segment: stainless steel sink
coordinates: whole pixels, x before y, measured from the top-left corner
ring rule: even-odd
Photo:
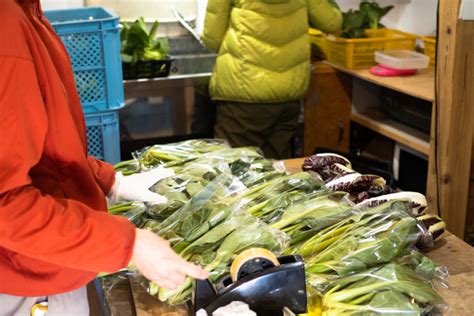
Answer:
[[[214,54],[190,54],[186,55],[173,55],[174,60],[172,64],[170,77],[178,75],[195,74],[202,74],[206,73],[210,74],[212,71],[215,63],[216,57]]]
[[[169,38],[171,50],[170,55],[174,58],[170,76],[157,78],[129,80],[124,81],[125,107],[119,111],[123,138],[122,145],[130,151],[148,145],[161,142],[169,142],[179,139],[207,137],[213,137],[192,126],[208,126],[202,122],[211,118],[213,106],[207,96],[203,96],[202,91],[205,91],[207,83],[214,67],[216,56],[203,47],[194,37],[187,36]],[[194,124],[197,118],[199,118],[199,124]]]
[[[212,71],[215,64],[216,54],[212,53],[205,48],[192,36],[184,36],[180,37],[169,38],[170,45],[171,49],[170,54],[174,59],[172,66],[170,77],[179,75],[210,74]]]

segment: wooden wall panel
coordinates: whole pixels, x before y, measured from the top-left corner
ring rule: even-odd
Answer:
[[[474,91],[473,85],[474,79],[474,22],[462,21],[458,19],[461,0],[440,0],[440,17],[438,47],[438,69],[436,83],[438,94],[438,103],[434,134],[432,150],[436,158],[431,164],[429,169],[432,174],[430,187],[435,189],[430,190],[429,199],[433,211],[440,210],[449,230],[460,238],[465,238],[465,233],[470,176],[471,172],[471,154],[473,143]]]
[[[312,75],[310,87],[305,103],[305,119],[304,152],[305,156],[311,155],[317,147],[322,147],[344,152],[349,152],[350,121],[351,109],[352,77],[337,71],[330,66],[317,62],[313,64],[315,68]]]

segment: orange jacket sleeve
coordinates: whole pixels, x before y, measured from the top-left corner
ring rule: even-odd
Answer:
[[[0,246],[17,253],[57,265],[81,270],[97,272],[102,271],[115,271],[128,265],[132,252],[135,236],[135,227],[125,219],[94,210],[82,203],[71,199],[57,198],[44,194],[33,185],[30,175],[31,169],[43,159],[43,151],[49,124],[40,87],[42,83],[37,80],[34,64],[30,60],[17,57],[0,56],[0,225]],[[104,179],[102,185],[104,189],[110,185],[110,178],[112,174],[106,165],[97,164],[105,169],[95,168],[98,179]]]
[[[88,161],[90,166],[99,185],[105,195],[108,195],[115,181],[115,173],[114,169],[112,165],[106,162],[101,161],[91,156],[88,156]]]

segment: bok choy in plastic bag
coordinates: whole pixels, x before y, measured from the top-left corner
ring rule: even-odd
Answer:
[[[421,233],[417,225],[417,220],[409,214],[408,208],[404,204],[397,202],[392,202],[353,216],[315,235],[299,248],[299,253],[305,257],[306,271],[313,274],[334,274],[343,275],[367,269],[383,263],[389,262],[405,254],[417,241]]]
[[[418,274],[409,267],[394,263],[391,263],[353,275],[337,278],[315,286],[322,294],[322,315],[415,315],[440,314],[447,306],[441,297],[432,287],[429,280]]]
[[[223,173],[210,182],[200,193],[190,199],[185,205],[162,222],[158,223],[151,222],[145,225],[145,227],[165,238],[170,240],[176,251],[180,252],[181,248],[192,242],[204,234],[210,229],[226,219],[231,213],[231,206],[234,201],[237,194],[245,190],[245,186],[235,177],[227,173]]]
[[[141,202],[120,202],[109,207],[109,213],[113,215],[119,215],[124,217],[130,220],[135,226],[140,227],[145,220],[146,216],[146,206]]]
[[[210,160],[206,161],[201,158],[192,161],[179,170],[175,170],[175,175],[160,181],[151,187],[151,190],[166,197],[168,201],[162,204],[149,206],[147,212],[150,217],[159,220],[164,220],[186,204],[190,199],[199,194],[217,177],[224,173],[230,173],[230,169],[226,163],[220,160]]]
[[[255,247],[265,248],[277,254],[281,252],[286,247],[288,240],[288,236],[280,231],[274,229],[262,222],[242,211],[235,213],[225,221],[210,230],[181,252],[190,261],[196,262],[204,266],[211,273],[210,280],[216,281],[225,274],[229,272],[229,267],[236,255],[244,250]],[[192,289],[192,281],[189,277],[183,285],[178,290],[172,291],[152,286],[153,291],[150,292],[152,295],[158,293],[159,300],[166,301],[171,304],[179,304],[189,299]]]
[[[202,154],[223,149],[229,147],[228,143],[224,140],[212,139],[200,139],[196,140],[189,140],[181,142],[169,144],[159,144],[145,148],[135,153],[134,154],[135,159],[118,163],[115,166],[116,171],[120,171],[125,175],[126,175],[138,172],[161,165],[167,164],[172,165],[181,162],[194,159],[200,157]]]

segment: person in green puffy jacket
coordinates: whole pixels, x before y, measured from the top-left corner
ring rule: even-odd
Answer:
[[[336,32],[342,28],[342,14],[332,0],[208,0],[202,40],[207,48],[219,53],[210,83],[210,95],[217,105],[217,116],[215,130],[215,137],[227,139],[232,146],[259,146],[269,158],[287,158],[289,154],[289,143],[296,130],[302,100],[308,87],[310,76],[310,45],[308,37],[308,30],[310,26],[328,33]]]

